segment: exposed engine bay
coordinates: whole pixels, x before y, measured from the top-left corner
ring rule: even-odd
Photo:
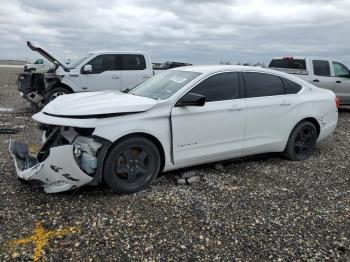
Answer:
[[[19,74],[17,82],[19,92],[20,92],[21,96],[31,103],[32,107],[35,112],[45,104],[46,95],[51,88],[60,83],[60,78],[55,74],[56,68],[53,68],[46,72],[24,72]]]

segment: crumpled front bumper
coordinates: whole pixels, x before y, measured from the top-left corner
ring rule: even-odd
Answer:
[[[42,162],[38,162],[35,157],[29,154],[28,146],[25,144],[12,140],[11,139],[9,146],[9,151],[13,157],[17,176],[22,179],[27,181],[32,184],[42,186],[46,193],[55,193],[75,189],[91,182],[93,178],[82,171],[74,159],[73,149],[73,145],[64,145],[50,148],[49,156]]]

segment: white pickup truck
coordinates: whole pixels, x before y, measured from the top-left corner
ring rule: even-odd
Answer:
[[[27,72],[34,72],[40,70],[47,70],[51,67],[49,63],[44,59],[42,58],[38,58],[40,59],[36,59],[35,62],[26,64],[24,66],[24,71]]]
[[[273,58],[268,67],[277,70],[296,75],[297,76],[316,86],[333,91],[340,100],[340,105],[350,105],[350,70],[341,62],[326,58],[306,57],[276,57],[278,58]]]
[[[144,52],[99,51],[90,52],[72,62],[67,65],[57,57],[35,43],[28,41],[27,44],[30,49],[39,53],[54,65],[47,73],[26,72],[19,74],[18,81],[18,88],[22,96],[32,104],[34,111],[46,104],[60,95],[78,92],[82,92],[108,90],[118,90],[130,88],[153,76],[153,70],[151,60],[148,54]]]

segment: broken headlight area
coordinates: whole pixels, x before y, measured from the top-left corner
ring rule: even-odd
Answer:
[[[95,141],[92,135],[93,129],[78,128],[70,127],[47,126],[45,132],[45,141],[36,157],[31,155],[26,144],[11,140],[9,147],[11,153],[14,159],[17,176],[33,184],[43,186],[46,193],[52,193],[70,190],[92,182],[98,166],[98,162],[97,153],[103,145]]]

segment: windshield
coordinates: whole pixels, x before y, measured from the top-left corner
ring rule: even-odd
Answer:
[[[146,97],[154,99],[159,99],[163,100],[168,98],[174,94],[191,81],[200,75],[202,73],[187,71],[180,71],[171,70],[161,73],[142,83],[130,90],[126,92],[134,95]]]
[[[93,53],[90,53],[86,54],[82,56],[68,64],[69,68],[72,69],[73,69],[80,65],[83,61],[87,59],[93,55]]]

